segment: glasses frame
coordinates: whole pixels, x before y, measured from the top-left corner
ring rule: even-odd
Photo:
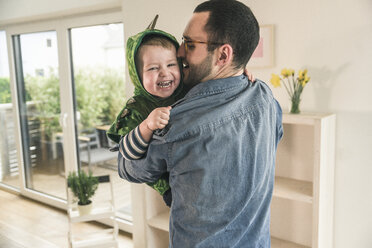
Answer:
[[[188,49],[189,44],[201,44],[214,45],[218,45],[220,46],[226,43],[211,42],[209,41],[201,41],[189,39],[183,36],[182,39],[182,44],[183,44],[185,49],[185,53],[187,53],[189,48]]]

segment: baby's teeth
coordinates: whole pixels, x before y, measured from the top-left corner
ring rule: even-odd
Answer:
[[[168,81],[164,82],[160,82],[159,85],[158,83],[159,87],[165,88],[163,87],[169,87],[171,83],[171,81]]]

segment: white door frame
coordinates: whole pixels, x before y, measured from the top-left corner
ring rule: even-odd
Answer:
[[[50,31],[55,31],[57,35],[60,88],[61,110],[61,118],[63,133],[63,146],[70,149],[64,149],[65,176],[67,176],[69,171],[76,171],[78,163],[75,136],[75,125],[73,103],[72,69],[70,53],[71,50],[69,38],[69,30],[72,28],[123,22],[123,17],[121,8],[114,8],[114,9],[98,11],[71,16],[62,16],[57,18],[5,26],[1,29],[6,31],[9,62],[10,79],[14,117],[16,134],[15,135],[17,146],[20,187],[20,193],[25,196],[45,203],[58,208],[65,209],[67,206],[65,201],[55,197],[51,196],[26,188],[22,144],[18,98],[16,80],[14,49],[12,40],[12,36],[21,34]],[[132,232],[132,223],[118,219],[120,229],[128,232]]]

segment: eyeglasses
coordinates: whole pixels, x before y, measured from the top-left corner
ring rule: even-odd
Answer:
[[[201,41],[200,41],[188,39],[184,37],[182,37],[182,42],[184,45],[186,54],[188,52],[190,44],[191,45],[193,45],[198,43],[199,44],[216,45],[223,45],[224,43],[211,42],[205,41],[207,42]]]

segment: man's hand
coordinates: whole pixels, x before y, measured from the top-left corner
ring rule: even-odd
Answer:
[[[158,129],[162,129],[168,124],[171,107],[172,106],[167,106],[169,107],[162,107],[154,109],[148,116],[146,119],[146,125],[149,130],[154,131]]]
[[[244,73],[248,78],[251,82],[255,82],[256,80],[254,76],[253,77],[252,73],[249,72],[247,68],[245,68]]]

